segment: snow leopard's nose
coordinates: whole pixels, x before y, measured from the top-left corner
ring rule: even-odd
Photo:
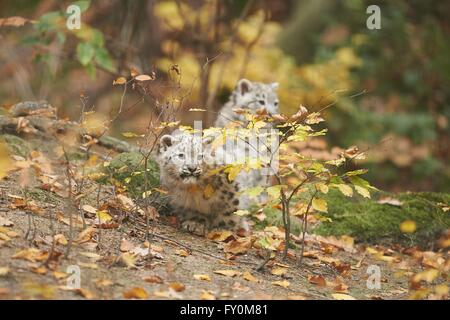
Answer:
[[[197,169],[197,167],[192,165],[188,165],[187,168],[187,169],[190,173],[194,173]]]

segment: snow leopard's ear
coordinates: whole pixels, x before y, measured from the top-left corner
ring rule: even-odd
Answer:
[[[252,82],[246,79],[240,79],[237,85],[238,91],[239,91],[241,95],[243,95],[248,92],[249,92],[252,86]]]
[[[274,83],[270,83],[270,86],[274,91],[278,89],[279,87],[279,83],[277,82],[272,82]]]
[[[173,136],[169,135],[165,135],[160,138],[161,147],[164,149],[162,150],[166,150],[169,147],[173,145],[175,141],[175,138]]]

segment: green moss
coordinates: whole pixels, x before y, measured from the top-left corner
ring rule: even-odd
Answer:
[[[8,134],[4,134],[0,136],[7,143],[11,153],[24,157],[28,156],[30,152],[30,148],[28,142],[21,138],[17,136]]]
[[[28,197],[41,202],[55,204],[60,204],[62,200],[62,199],[52,192],[48,191],[38,188],[32,188],[27,190],[27,193]]]
[[[374,199],[347,198],[335,190],[331,190],[326,198],[328,202],[328,212],[322,215],[331,219],[331,222],[322,222],[313,232],[324,235],[350,235],[362,241],[379,243],[384,242],[399,242],[405,245],[420,245],[424,247],[431,246],[443,231],[450,228],[450,215],[442,210],[436,203],[450,203],[450,194],[424,192],[420,193],[405,193],[391,196],[402,201],[402,206],[395,206],[387,204],[380,204]],[[416,222],[417,230],[411,234],[405,234],[401,232],[399,226],[404,220],[412,220]]]
[[[147,170],[145,170],[144,156],[137,152],[126,152],[118,155],[111,161],[108,167],[106,167],[106,172],[110,178],[111,177],[121,183],[133,197],[141,197],[143,193],[155,187],[159,186],[159,169],[157,163],[152,159],[148,159],[147,164]]]

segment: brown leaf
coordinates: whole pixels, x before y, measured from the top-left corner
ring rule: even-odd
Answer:
[[[226,253],[230,253],[235,255],[245,253],[251,248],[254,241],[251,237],[246,237],[248,238],[241,238],[234,240],[231,241],[224,245],[224,250]]]
[[[150,283],[162,284],[163,283],[163,279],[161,277],[154,275],[149,275],[151,276],[147,276],[143,278],[144,281]]]
[[[215,270],[214,273],[222,275],[229,277],[234,277],[241,274],[239,271],[233,270]]]
[[[79,294],[81,296],[85,298],[91,300],[89,299],[94,299],[95,297],[93,293],[87,289],[81,288],[77,289],[74,291]]]
[[[316,276],[308,276],[308,281],[311,283],[316,285],[320,287],[325,287],[326,285],[326,281],[322,276],[318,275]]]
[[[18,16],[11,16],[13,17],[9,17],[0,19],[0,27],[6,26],[19,27],[24,25],[27,23],[34,23],[35,21],[25,18]]]
[[[91,240],[93,236],[96,232],[96,229],[93,227],[87,227],[86,229],[79,233],[79,234],[75,240],[75,242],[79,244],[87,242]]]
[[[285,275],[288,270],[287,268],[281,267],[275,267],[271,269],[271,274],[279,276]]]
[[[214,232],[210,232],[207,236],[208,239],[215,241],[221,242],[225,242],[230,239],[233,238],[233,233],[229,231],[212,231]]]
[[[181,292],[185,290],[185,285],[177,282],[173,282],[169,284],[169,287],[173,289],[173,290],[177,292]]]
[[[135,247],[136,246],[124,238],[122,238],[120,246],[120,251],[125,252],[127,252],[133,250]]]
[[[148,299],[149,296],[147,292],[144,288],[140,287],[135,287],[131,289],[122,293],[125,299]]]
[[[46,260],[48,257],[48,252],[44,251],[41,251],[35,248],[28,248],[30,249],[25,249],[18,252],[11,257],[14,259],[21,259],[31,261],[31,262],[42,261]]]

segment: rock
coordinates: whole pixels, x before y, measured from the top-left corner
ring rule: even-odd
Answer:
[[[0,135],[0,139],[1,138],[6,142],[11,153],[17,155],[21,156],[25,158],[29,155],[30,151],[29,143],[23,139],[17,136],[9,134],[2,134],[4,135]]]
[[[46,100],[42,100],[40,101],[27,101],[18,103],[13,106],[10,111],[11,115],[14,117],[26,116],[31,115],[44,114],[50,117],[56,117],[56,109],[51,106]]]

